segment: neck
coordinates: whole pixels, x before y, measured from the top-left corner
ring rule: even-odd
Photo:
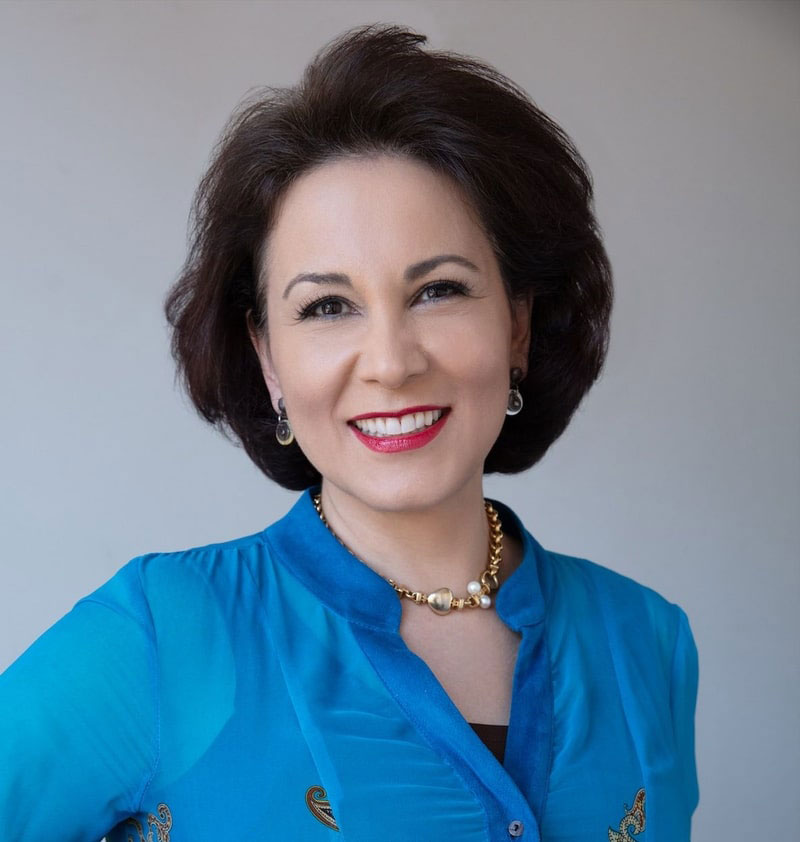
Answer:
[[[477,578],[488,562],[489,531],[481,484],[463,488],[456,494],[432,505],[421,508],[388,511],[374,508],[344,491],[322,481],[322,507],[329,526],[339,539],[359,558],[379,574],[411,589],[429,592],[441,587],[449,587],[458,595],[465,595],[467,582]]]

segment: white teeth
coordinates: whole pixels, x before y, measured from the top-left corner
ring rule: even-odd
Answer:
[[[377,437],[405,434],[424,429],[439,420],[442,414],[441,409],[407,414],[400,417],[376,417],[354,421],[355,426],[364,433]]]

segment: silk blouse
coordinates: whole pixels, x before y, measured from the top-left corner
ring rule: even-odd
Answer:
[[[282,519],[257,534],[220,544],[136,557],[41,636],[0,678],[0,826],[4,840],[97,840],[105,835],[110,842],[205,842],[216,840],[422,841],[522,842],[687,842],[698,795],[694,748],[697,653],[685,612],[652,590],[595,563],[544,549],[508,507],[495,503],[505,529],[522,541],[524,558],[497,593],[494,607],[502,621],[520,635],[504,761],[500,763],[461,716],[427,665],[407,648],[398,632],[402,606],[389,583],[349,553],[320,522],[308,490]],[[476,664],[476,692],[480,692],[480,664]]]

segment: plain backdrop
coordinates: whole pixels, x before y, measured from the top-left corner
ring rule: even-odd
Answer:
[[[701,798],[694,824],[696,842],[791,837],[800,820],[800,754],[798,644],[800,509],[800,281],[800,6],[791,2],[646,2],[122,2],[7,2],[0,2],[0,308],[0,669],[7,665],[42,631],[134,555],[222,540],[260,530],[287,510],[294,498],[262,477],[243,454],[199,420],[175,385],[161,303],[185,256],[189,203],[220,130],[235,105],[256,86],[294,84],[315,50],[350,26],[377,21],[406,24],[428,35],[432,46],[480,56],[514,79],[571,134],[595,175],[597,209],[615,271],[616,300],[608,365],[566,432],[534,470],[511,478],[489,478],[486,492],[512,504],[545,547],[592,559],[649,585],[688,611],[698,647],[701,673],[696,724]]]

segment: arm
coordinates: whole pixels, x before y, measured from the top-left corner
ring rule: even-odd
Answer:
[[[675,645],[673,655],[670,694],[670,703],[676,743],[682,768],[687,804],[691,815],[698,804],[699,796],[695,756],[695,728],[694,723],[696,702],[698,687],[698,654],[686,614],[678,607],[679,614]]]
[[[157,761],[157,697],[154,641],[147,621],[135,566],[131,563],[94,595],[78,603],[70,612],[47,631],[0,676],[0,837],[10,840],[98,840],[122,818],[134,812]]]

